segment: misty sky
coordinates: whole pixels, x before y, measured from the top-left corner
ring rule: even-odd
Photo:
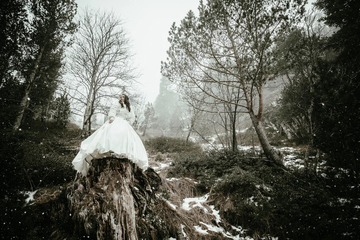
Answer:
[[[76,0],[79,8],[79,14],[86,6],[90,9],[111,11],[117,15],[124,23],[123,27],[128,34],[131,44],[132,53],[135,54],[134,59],[134,63],[141,75],[139,79],[142,89],[139,89],[139,92],[143,92],[149,102],[153,102],[158,94],[161,75],[160,71],[161,61],[166,59],[166,51],[169,46],[167,39],[172,22],[178,22],[183,19],[188,11],[192,10],[197,13],[197,8],[199,4],[199,0]]]

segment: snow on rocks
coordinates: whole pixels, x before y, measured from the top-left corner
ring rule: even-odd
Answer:
[[[202,220],[197,223],[199,224],[194,226],[195,231],[203,235],[207,235],[213,233],[217,233],[224,237],[228,239],[243,240],[249,240],[254,239],[249,237],[242,237],[239,235],[244,235],[245,231],[240,227],[231,226],[232,232],[236,232],[236,236],[224,229],[224,221],[222,220],[218,210],[216,210],[214,205],[208,205],[207,202],[210,194],[205,194],[204,196],[188,198],[183,199],[183,202],[181,208],[186,211],[190,211],[197,208],[202,210],[202,211],[205,216],[198,218]],[[216,225],[212,224],[216,221]],[[208,223],[204,222],[207,220]]]

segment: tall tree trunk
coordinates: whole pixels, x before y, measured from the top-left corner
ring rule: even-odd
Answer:
[[[95,99],[95,95],[94,88],[95,88],[94,84],[95,80],[94,77],[94,73],[91,82],[88,96],[85,109],[83,120],[82,135],[84,137],[86,137],[90,135],[91,133],[91,118],[93,114],[93,108],[94,108],[93,104]]]
[[[147,129],[148,125],[148,118],[146,118],[144,126],[144,130],[142,134],[142,136],[145,136],[146,134]]]
[[[305,161],[305,167],[307,171],[311,170],[312,168],[311,164],[316,164],[310,162],[310,157],[309,159],[311,149],[313,148],[314,140],[313,136],[314,132],[313,125],[312,117],[314,105],[314,82],[311,78],[310,83],[310,96],[311,96],[309,108],[307,110],[307,115],[309,130],[309,140],[307,148],[305,154],[305,158],[304,163]],[[314,173],[316,174],[316,168]]]
[[[91,133],[91,118],[93,114],[93,112],[94,106],[93,108],[94,98],[95,98],[92,93],[90,93],[87,104],[85,110],[83,122],[82,133],[83,136],[86,137],[90,135]]]
[[[278,165],[283,166],[282,157],[270,144],[262,124],[263,108],[263,86],[261,83],[258,87],[258,103],[259,105],[258,110],[258,114],[256,115],[253,110],[253,103],[252,99],[246,90],[245,84],[243,82],[243,90],[247,104],[249,112],[250,117],[255,130],[265,155],[268,159]]]
[[[191,122],[190,128],[186,137],[186,143],[188,143],[189,139],[193,129],[193,125]]]
[[[17,131],[18,130],[20,126],[24,115],[25,109],[26,109],[28,105],[31,88],[33,83],[41,61],[45,47],[44,45],[40,50],[36,60],[27,85],[25,91],[25,92],[20,104],[20,108],[17,116],[14,123],[13,127],[13,131]]]
[[[197,110],[196,112],[195,108],[193,114],[191,118],[189,131],[186,138],[186,143],[188,142],[192,132],[194,131],[196,120],[197,122],[198,112]]]
[[[234,151],[234,152],[238,151],[238,146],[236,132],[236,127],[237,111],[237,107],[239,106],[235,105],[235,107],[231,121],[232,129],[232,151]]]
[[[250,112],[249,114],[256,132],[258,136],[258,138],[263,149],[265,156],[270,160],[275,163],[279,165],[283,165],[282,158],[282,156],[278,153],[275,150],[270,144],[261,121],[258,118],[253,112]]]
[[[96,78],[98,70],[98,66],[95,66],[93,71],[92,74],[90,85],[89,87],[90,87],[86,105],[83,121],[82,134],[82,136],[86,137],[90,135],[91,133],[91,118],[93,114],[94,110],[94,106],[95,98],[97,92],[95,84],[96,84]]]

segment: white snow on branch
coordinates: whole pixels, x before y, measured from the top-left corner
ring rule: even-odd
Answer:
[[[176,210],[177,206],[171,203],[170,201],[166,200],[165,200],[168,205],[175,210]]]

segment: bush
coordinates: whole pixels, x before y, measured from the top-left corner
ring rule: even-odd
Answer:
[[[2,175],[3,191],[13,190],[18,191],[34,190],[39,187],[51,186],[65,183],[71,181],[75,175],[71,162],[75,156],[76,152],[67,147],[75,137],[79,135],[78,129],[68,130],[65,128],[60,128],[54,123],[33,122],[24,126],[22,131],[18,131],[14,133],[10,131],[2,131],[0,154],[3,161],[4,170]]]
[[[214,189],[215,192],[221,192],[225,195],[233,194],[241,189],[241,198],[245,199],[255,195],[257,195],[257,185],[263,184],[262,180],[259,179],[249,172],[244,170],[239,167],[235,167],[230,173],[226,175],[219,181],[215,184]]]
[[[199,153],[203,152],[201,146],[195,143],[190,141],[186,142],[185,140],[178,138],[160,137],[156,137],[158,138],[153,138],[146,141],[145,142],[148,151],[155,153],[161,152],[159,153],[178,153],[191,152]]]
[[[1,199],[0,206],[3,211],[1,229],[0,227],[1,237],[8,239],[10,235],[14,239],[25,239],[27,231],[24,221],[27,211],[23,209],[25,197],[22,191],[27,191],[36,190],[41,187],[48,187],[56,185],[60,185],[70,182],[75,176],[75,172],[70,163],[77,152],[69,150],[68,146],[75,143],[71,143],[79,135],[79,129],[73,129],[61,128],[53,123],[47,123],[34,121],[23,126],[21,131],[13,132],[9,130],[2,129],[0,137],[0,156],[2,163],[2,174],[0,175],[1,193]]]
[[[170,176],[186,176],[194,178],[199,182],[198,189],[204,192],[211,192],[210,199],[226,220],[233,225],[248,229],[247,234],[265,237],[269,235],[285,239],[346,239],[350,235],[343,235],[347,232],[354,236],[354,229],[359,220],[355,221],[356,211],[348,211],[349,207],[345,206],[335,206],[338,199],[329,189],[327,180],[319,176],[312,175],[303,170],[292,171],[273,165],[265,159],[251,158],[242,152],[233,152],[224,150],[217,152],[210,152],[202,155],[187,153],[176,156],[174,166],[169,173]]]
[[[222,177],[228,174],[232,173],[233,169],[240,167],[245,170],[256,168],[261,163],[261,159],[257,159],[249,157],[245,152],[235,152],[227,150],[223,150],[219,151],[212,151],[201,154],[191,153],[186,153],[180,154],[175,156],[174,162],[174,166],[169,173],[170,176],[178,177],[179,176],[186,176],[196,178],[206,189],[210,189],[216,181]]]

